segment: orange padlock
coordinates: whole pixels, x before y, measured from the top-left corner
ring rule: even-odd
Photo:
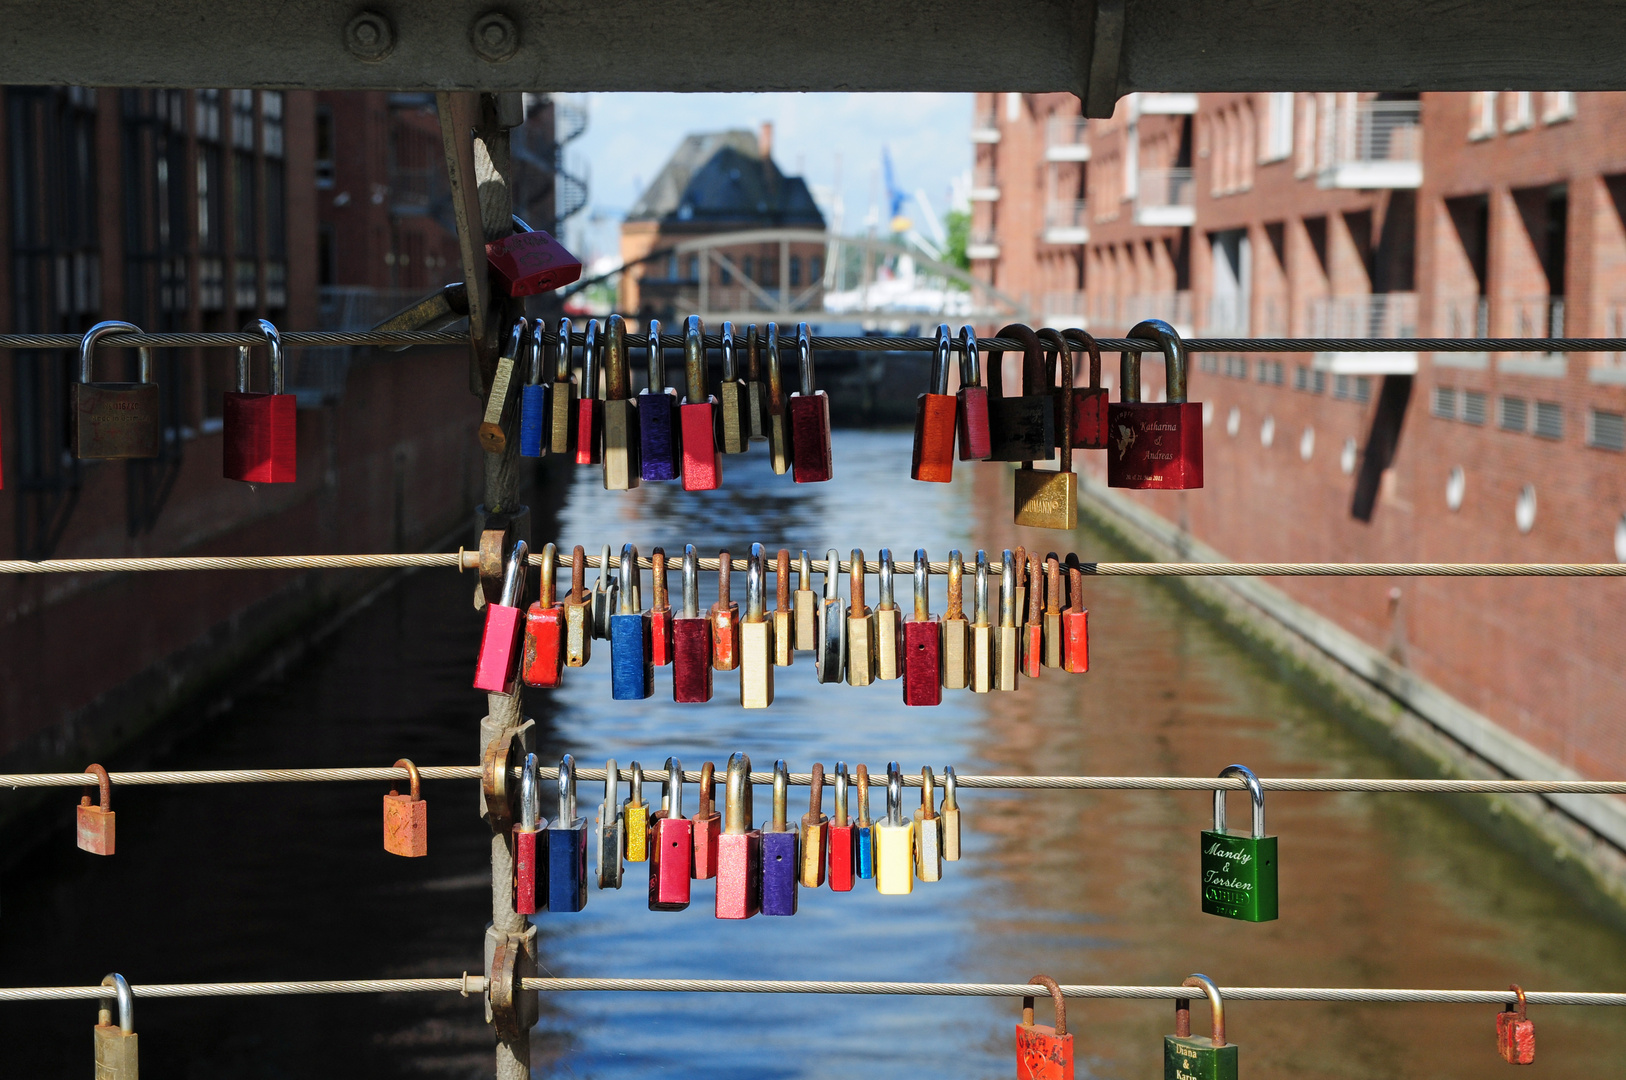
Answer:
[[[395,786],[383,800],[384,849],[391,854],[407,857],[423,857],[427,855],[427,803],[421,799],[421,778],[418,769],[412,761],[403,758],[394,763],[395,769],[405,768],[409,774],[410,788],[408,795],[399,794]]]
[[[958,398],[947,393],[947,382],[952,344],[950,329],[945,323],[938,328],[935,354],[931,369],[931,383],[927,392],[918,396],[914,435],[911,476],[918,481],[948,483],[952,480],[958,407]]]
[[[1069,554],[1068,576],[1070,592],[1068,607],[1062,612],[1063,656],[1063,668],[1070,673],[1086,673],[1089,668],[1088,611],[1083,599],[1083,569],[1075,554]]]
[[[1074,1038],[1067,1033],[1065,1002],[1058,984],[1046,975],[1040,974],[1029,980],[1030,984],[1042,985],[1047,988],[1054,1004],[1055,1027],[1034,1024],[1034,996],[1023,997],[1023,1021],[1016,1028],[1017,1080],[1074,1080]]]
[[[1497,1014],[1497,1033],[1498,1051],[1505,1061],[1514,1064],[1531,1064],[1534,1060],[1534,1024],[1526,1015],[1526,994],[1518,984],[1511,984],[1510,988],[1516,996],[1516,1003],[1509,1003],[1505,1010]]]
[[[91,764],[84,772],[96,774],[99,782],[100,805],[92,805],[89,795],[83,796],[77,810],[77,847],[93,854],[109,856],[115,852],[115,815],[111,808],[110,778],[106,769],[98,764]]]

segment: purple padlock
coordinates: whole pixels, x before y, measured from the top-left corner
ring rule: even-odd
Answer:
[[[677,421],[678,398],[666,388],[664,353],[660,345],[660,323],[652,318],[649,322],[647,353],[648,387],[639,394],[637,403],[641,460],[640,476],[643,481],[661,481],[677,479],[680,474],[679,459],[679,427]]]
[[[762,913],[766,915],[790,916],[796,914],[798,903],[798,848],[799,832],[788,822],[788,767],[783,760],[777,760],[774,767],[772,820],[764,825],[761,832],[762,850],[761,860],[762,874]]]

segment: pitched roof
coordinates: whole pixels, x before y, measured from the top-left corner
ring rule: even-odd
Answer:
[[[825,228],[825,221],[802,178],[785,176],[770,157],[761,155],[754,132],[738,130],[688,135],[629,212],[626,220]]]

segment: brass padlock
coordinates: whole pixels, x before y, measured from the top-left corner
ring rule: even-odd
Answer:
[[[606,490],[628,490],[639,486],[641,472],[639,455],[640,445],[639,423],[633,392],[625,322],[619,314],[611,314],[608,320],[605,363],[606,390],[603,405],[603,484]]]
[[[1063,580],[1061,564],[1056,553],[1052,552],[1046,558],[1046,593],[1043,614],[1042,633],[1043,667],[1062,668],[1064,663],[1064,637],[1062,625],[1062,604]]]
[[[868,686],[875,680],[877,654],[875,613],[866,605],[865,586],[866,566],[862,550],[852,549],[849,573],[850,605],[847,618],[847,646],[846,679],[851,686]]]
[[[739,665],[740,673],[741,703],[744,708],[765,708],[773,704],[774,622],[768,618],[765,603],[765,574],[763,546],[754,542],[750,549],[747,571],[747,601],[744,619],[736,624],[740,645]]]
[[[875,652],[876,661],[875,677],[880,680],[896,680],[902,677],[902,639],[903,613],[895,603],[894,588],[894,567],[889,549],[883,548],[879,553],[878,581],[879,585],[879,602],[874,612]]]
[[[773,628],[774,666],[791,666],[794,658],[794,625],[795,619],[790,598],[790,584],[789,551],[785,547],[778,550],[775,566],[776,582],[776,605],[772,614]]]
[[[942,665],[942,686],[947,689],[964,689],[969,683],[970,625],[964,614],[963,606],[963,559],[958,549],[949,552],[947,580],[947,607],[942,622],[943,654]]]
[[[1011,550],[1003,551],[1000,587],[1000,620],[995,637],[994,688],[1001,691],[1015,691],[1017,687],[1017,676],[1019,660],[1019,630],[1016,622],[1017,612],[1016,583],[1018,565]]]
[[[746,452],[749,435],[748,421],[745,416],[746,386],[739,376],[733,323],[726,321],[722,325],[722,377],[719,386],[719,443],[724,454],[737,454]]]
[[[757,325],[749,323],[746,334],[746,383],[745,416],[749,440],[759,441],[768,439],[766,423],[767,411],[767,389],[763,379],[761,357],[761,341]]]
[[[488,453],[504,454],[507,444],[508,432],[514,425],[514,416],[517,396],[515,390],[523,382],[525,353],[529,339],[527,320],[522,316],[517,318],[511,328],[505,347],[499,356],[489,388],[483,418],[478,430],[478,437],[483,449]]]
[[[1015,474],[1015,521],[1018,525],[1054,529],[1071,530],[1077,527],[1077,475],[1073,470],[1073,427],[1071,420],[1073,369],[1070,359],[1059,363],[1065,379],[1060,393],[1051,385],[1056,361],[1067,354],[1067,343],[1052,329],[1039,330],[1038,337],[1046,346],[1045,384],[1043,390],[1055,413],[1055,428],[1059,436],[1059,471],[1034,469],[1032,461],[1025,461]]]
[[[994,689],[995,627],[990,623],[989,602],[989,568],[986,551],[979,549],[976,557],[973,591],[974,595],[973,622],[969,628],[970,642],[970,657],[969,661],[970,689],[976,693],[988,693]]]
[[[797,651],[816,651],[819,636],[817,621],[819,610],[819,600],[812,586],[812,573],[808,551],[802,548],[798,565],[798,583],[793,600],[793,618],[794,646]]]
[[[764,424],[769,445],[770,463],[775,475],[782,475],[791,470],[790,432],[782,382],[777,330],[775,322],[767,325],[766,346],[767,383],[764,405],[765,413]],[[798,649],[812,648],[798,644]]]
[[[133,1028],[133,994],[127,980],[121,975],[115,973],[104,976],[101,985],[112,989],[108,996],[116,998],[119,1020],[115,1025],[105,997],[101,1001],[98,1012],[98,1022],[94,1030],[95,1068],[96,1080],[138,1080],[139,1071],[138,1050],[138,1038]]]
[[[383,845],[386,852],[405,857],[423,857],[427,855],[427,804],[421,797],[421,778],[418,768],[411,760],[403,758],[396,761],[393,767],[406,769],[409,775],[409,793],[403,796],[394,785],[383,799]]]
[[[152,381],[152,356],[150,347],[139,346],[138,382],[91,383],[92,357],[97,341],[111,334],[140,333],[140,327],[124,321],[103,321],[93,326],[80,341],[79,380],[71,385],[70,408],[70,443],[75,459],[133,459],[157,457],[160,443],[160,404],[157,384]]]

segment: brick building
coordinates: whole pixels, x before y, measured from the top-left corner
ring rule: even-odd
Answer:
[[[1079,325],[1110,336],[1151,315],[1203,336],[1615,336],[1626,330],[1626,96],[1600,93],[1430,93],[1415,97],[1357,94],[1138,94],[1123,100],[1112,119],[1084,122],[1071,95],[979,95],[975,114],[974,271],[1028,302],[1051,325]],[[1618,354],[1394,353],[1200,354],[1190,396],[1205,403],[1206,487],[1196,492],[1139,494],[1137,500],[1234,560],[1626,562],[1626,364]],[[1619,591],[1609,582],[1293,578],[1275,585],[1581,775],[1604,777],[1626,773],[1626,645]],[[1162,394],[1161,364],[1144,369],[1150,400]],[[1082,453],[1079,467],[1104,478],[1101,456]]]

